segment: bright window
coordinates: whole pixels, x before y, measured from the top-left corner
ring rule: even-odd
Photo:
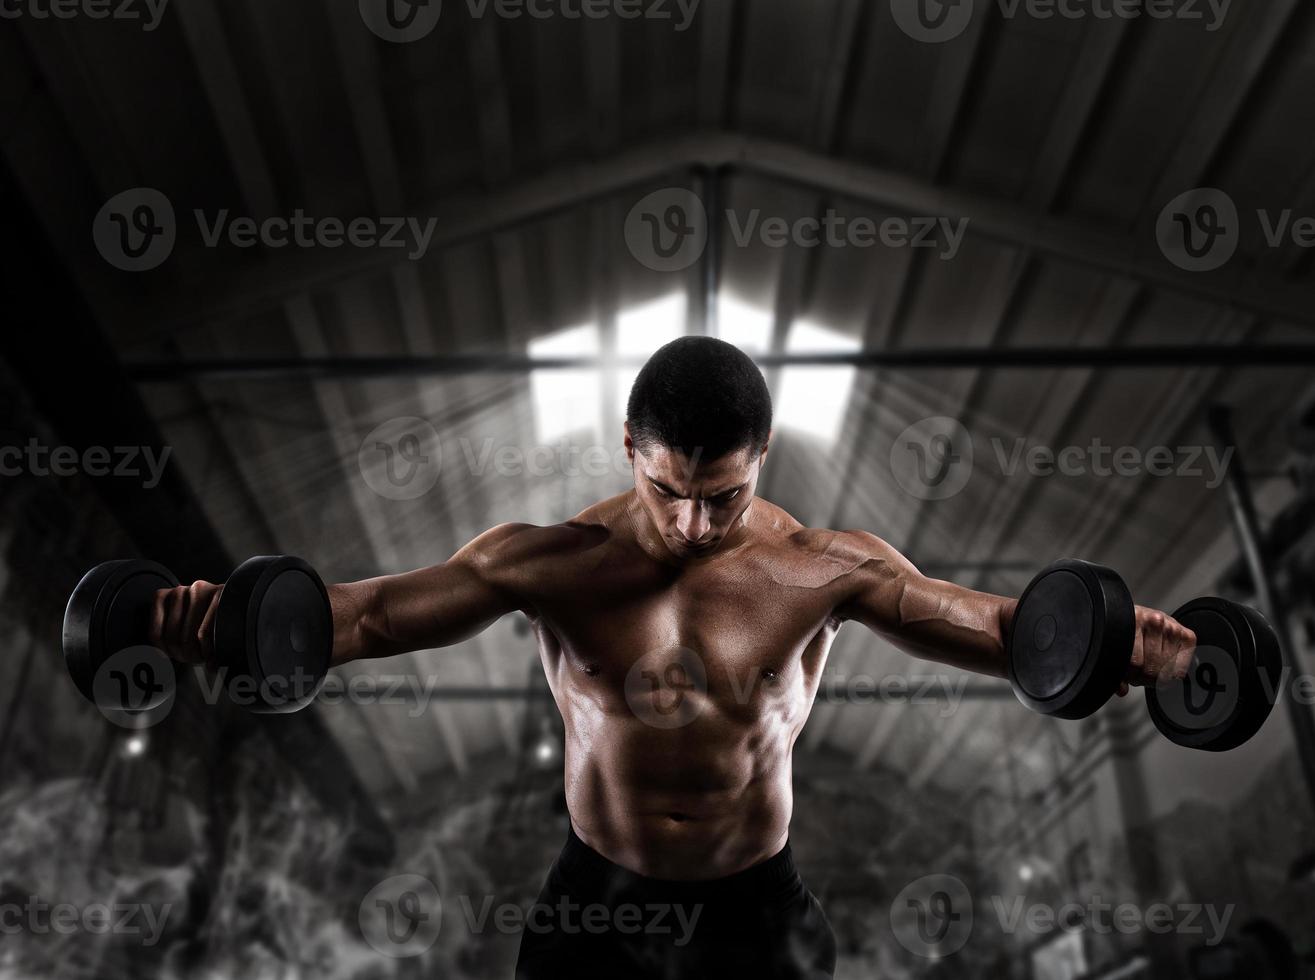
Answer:
[[[536,435],[539,442],[550,443],[569,435],[583,435],[588,439],[597,439],[600,427],[602,385],[599,372],[596,368],[567,369],[532,370],[530,382],[535,413]],[[528,347],[531,358],[598,356],[600,348],[599,330],[596,324],[588,324],[559,331],[532,341]]]
[[[753,306],[735,297],[723,293],[718,295],[717,308],[717,334],[719,338],[752,355],[764,353],[770,349],[773,315],[769,310]]]
[[[833,444],[840,432],[856,372],[853,366],[794,366],[784,369],[776,406],[776,421],[778,425],[811,435]],[[789,330],[786,341],[786,353],[851,353],[860,350],[860,342],[843,334],[806,321],[797,321]]]
[[[683,291],[621,312],[616,320],[616,354],[623,358],[646,358],[661,347],[685,334],[687,321],[687,298]],[[625,367],[618,370],[616,378],[616,402],[618,412],[623,419],[630,391],[638,372],[637,368]]]

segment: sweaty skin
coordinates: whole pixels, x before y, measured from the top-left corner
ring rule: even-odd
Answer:
[[[806,529],[777,506],[753,496],[762,460],[746,452],[700,466],[669,450],[637,451],[629,440],[637,487],[556,526],[502,525],[485,533],[442,564],[410,573],[329,587],[334,616],[336,664],[450,645],[473,635],[501,616],[520,611],[532,622],[543,667],[565,726],[565,789],[571,820],[580,839],[615,863],[657,879],[701,880],[731,875],[774,855],[785,845],[792,808],[791,752],[812,706],[831,643],[843,622],[854,619],[917,657],[999,677],[1005,675],[1005,636],[1016,602],[924,577],[891,546],[867,532]],[[210,621],[221,587],[200,583],[158,593],[154,640],[177,658],[195,662],[211,656]],[[1139,608],[1134,684],[1152,681],[1161,670],[1186,670],[1194,636],[1162,614]]]

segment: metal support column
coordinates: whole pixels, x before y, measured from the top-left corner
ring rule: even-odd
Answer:
[[[1208,414],[1210,428],[1218,446],[1234,449],[1232,463],[1227,469],[1228,496],[1237,538],[1255,585],[1258,608],[1269,620],[1277,632],[1283,659],[1283,685],[1279,695],[1286,705],[1308,794],[1315,810],[1315,715],[1296,698],[1294,679],[1299,669],[1287,611],[1274,584],[1254,502],[1233,428],[1230,408],[1223,405],[1212,405]]]

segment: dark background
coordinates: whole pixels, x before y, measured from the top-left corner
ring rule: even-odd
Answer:
[[[808,525],[865,528],[888,539],[929,573],[1012,596],[1051,558],[1076,555],[1119,568],[1140,602],[1169,609],[1202,592],[1264,605],[1241,551],[1227,483],[1177,463],[1233,448],[1229,471],[1254,498],[1273,603],[1299,673],[1315,640],[1312,472],[1315,297],[1309,241],[1268,242],[1263,219],[1315,217],[1315,6],[1293,0],[1233,4],[1222,17],[1095,16],[969,1],[959,34],[938,43],[901,29],[912,4],[886,0],[703,0],[688,22],[643,18],[507,17],[448,0],[428,34],[396,43],[370,30],[379,12],[346,0],[171,0],[154,25],[77,8],[63,20],[25,3],[0,22],[0,235],[8,312],[0,329],[0,443],[11,449],[0,489],[0,901],[167,903],[173,911],[158,944],[117,933],[7,931],[0,940],[0,977],[509,977],[517,935],[467,926],[458,896],[528,904],[565,833],[558,720],[524,624],[510,618],[461,646],[343,671],[420,674],[446,692],[431,703],[318,705],[295,716],[260,718],[203,700],[186,674],[168,718],[142,734],[119,729],[76,695],[59,654],[62,607],[84,570],[107,558],[149,556],[189,579],[221,580],[249,554],[298,553],[334,582],[433,564],[497,522],[562,520],[628,484],[625,472],[580,473],[549,452],[536,473],[478,461],[483,450],[620,446],[621,400],[635,361],[681,332],[721,334],[761,356],[778,405],[775,446],[760,491]],[[796,748],[794,850],[839,937],[842,977],[1186,977],[1206,934],[1077,928],[1072,968],[1056,965],[1066,932],[1000,925],[992,902],[1231,908],[1227,940],[1263,917],[1311,952],[1313,793],[1292,723],[1311,703],[1281,704],[1258,737],[1223,756],[1178,749],[1155,733],[1137,695],[1079,723],[1031,715],[999,683],[976,682],[960,697],[842,698],[818,705]],[[206,246],[193,211],[207,216],[435,219],[429,248]],[[737,242],[749,215],[791,221],[827,217],[967,220],[958,249],[884,245]],[[446,910],[438,942],[418,958],[380,956],[363,935],[361,902],[377,883],[407,872],[433,880]],[[952,875],[971,894],[976,921],[967,945],[937,959],[897,938],[904,894],[931,875]],[[644,246],[641,201],[688,189],[712,217],[703,251],[672,270]],[[1055,473],[1003,465],[1016,445],[1086,449],[1095,441],[1140,454],[1170,446],[1173,472]],[[974,451],[957,492],[941,498],[916,480],[906,427],[948,417]],[[928,677],[932,671],[850,625],[832,650],[827,681]],[[170,202],[175,243],[137,272],[115,261],[112,217],[132,222],[146,187]],[[370,434],[402,418],[432,455],[432,486],[383,492]],[[1171,243],[1173,201],[1204,187],[1188,204],[1233,204],[1214,267],[1197,271]],[[85,452],[135,446],[137,473],[101,473]],[[1210,406],[1228,406],[1236,437],[1208,426]],[[143,471],[145,449],[168,454],[158,483]],[[827,368],[796,363],[809,350],[847,356]],[[56,448],[71,447],[77,461],[52,472]],[[526,357],[584,358],[535,368]]]

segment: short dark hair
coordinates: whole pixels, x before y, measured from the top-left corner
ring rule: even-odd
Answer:
[[[760,452],[767,444],[772,422],[771,397],[761,371],[750,358],[733,345],[711,337],[688,336],[669,343],[654,353],[639,373],[628,398],[627,417],[632,440],[642,450],[656,443],[706,463],[742,449],[750,448]]]

